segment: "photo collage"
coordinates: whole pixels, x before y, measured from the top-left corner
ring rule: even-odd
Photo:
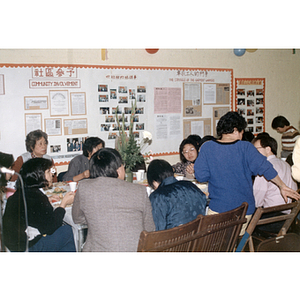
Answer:
[[[99,110],[100,115],[102,115],[101,119],[100,130],[106,132],[107,132],[107,139],[110,140],[115,139],[118,134],[119,129],[116,118],[116,110],[120,122],[121,122],[123,112],[125,117],[125,130],[128,131],[129,129],[130,117],[132,108],[132,104],[136,101],[137,105],[136,105],[133,131],[136,138],[140,138],[140,132],[143,131],[145,126],[144,121],[145,109],[144,105],[146,101],[146,86],[138,86],[133,88],[126,86],[109,87],[109,85],[105,84],[98,84],[98,100],[100,105]]]
[[[255,135],[264,131],[264,123],[265,107],[264,103],[265,103],[264,89],[262,86],[246,85],[243,86],[239,85],[236,90],[236,111],[240,114],[246,119],[247,123],[247,130],[251,132]]]

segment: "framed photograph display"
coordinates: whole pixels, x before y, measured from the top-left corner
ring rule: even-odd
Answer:
[[[48,96],[25,96],[24,99],[24,106],[25,110],[35,110],[44,109],[48,109]]]
[[[64,120],[64,135],[83,134],[87,134],[88,132],[87,118],[82,118],[84,119],[70,119]]]
[[[62,119],[60,118],[45,118],[44,121],[44,130],[48,135],[49,136],[57,136],[62,135]]]
[[[69,114],[69,105],[68,94],[68,90],[51,90],[53,91],[49,91],[50,97],[50,115],[53,116],[68,116]]]
[[[248,125],[247,129],[255,135],[265,130],[265,78],[235,78],[235,103],[236,111],[243,116],[246,120]]]
[[[86,93],[84,92],[72,92],[70,93],[71,109],[71,115],[86,115]]]
[[[30,132],[34,130],[42,130],[42,114],[40,113],[35,113],[33,114],[25,114],[25,135],[26,135]]]

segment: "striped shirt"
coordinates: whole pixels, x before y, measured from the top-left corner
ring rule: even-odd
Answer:
[[[288,151],[292,152],[296,142],[300,134],[297,129],[292,126],[289,126],[287,130],[282,134],[281,143],[282,141],[282,151]]]

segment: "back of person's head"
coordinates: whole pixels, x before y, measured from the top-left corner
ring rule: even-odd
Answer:
[[[261,147],[266,148],[266,147],[270,147],[273,154],[276,155],[277,155],[277,151],[278,147],[277,141],[268,134],[269,133],[264,132],[259,134],[253,139],[252,144],[253,144],[258,141],[260,141]]]
[[[242,140],[252,142],[252,141],[254,138],[255,137],[252,132],[248,131],[244,131],[243,135]]]
[[[204,136],[201,140],[199,144],[200,149],[202,145],[206,142],[211,140],[215,141],[216,139],[215,137],[210,135],[205,135],[207,136]]]
[[[180,145],[179,150],[180,156],[180,160],[184,163],[188,162],[186,161],[188,160],[184,157],[183,150],[184,146],[188,144],[193,145],[197,152],[199,151],[199,147],[200,147],[198,143],[192,138],[193,139],[189,138],[187,138],[183,140]]]
[[[101,148],[101,149],[94,153],[90,160],[90,178],[105,177],[109,177],[118,178],[118,174],[117,170],[123,165],[121,154],[115,149],[111,148]]]
[[[220,138],[223,134],[228,134],[233,133],[235,128],[239,131],[237,132],[242,132],[247,127],[247,123],[243,116],[241,116],[238,112],[230,111],[223,115],[218,122],[217,127],[217,134]]]
[[[48,159],[42,158],[32,158],[34,159],[30,159],[23,164],[21,169],[20,172],[21,177],[22,175],[23,182],[25,187],[30,188],[40,188],[48,186],[48,182],[45,176],[45,171],[51,168],[52,166],[52,161]]]
[[[285,126],[289,126],[290,124],[290,122],[283,116],[278,116],[274,118],[272,122],[271,127],[276,130],[278,127],[283,128]]]
[[[94,148],[95,148],[100,144],[102,144],[103,149],[105,146],[105,142],[101,139],[98,137],[88,137],[83,144],[82,148],[83,150],[83,155],[87,157],[88,157],[90,153],[92,153]]]
[[[0,152],[0,167],[10,168],[14,162],[14,158],[12,154],[8,154],[6,153]],[[7,182],[5,174],[0,173],[0,187],[1,187],[5,186]]]
[[[147,172],[147,180],[150,187],[154,189],[153,181],[154,182],[155,181],[160,184],[161,184],[163,180],[169,177],[174,176],[174,172],[172,166],[166,161],[162,159],[156,159],[152,161],[151,161],[148,167]]]
[[[44,132],[41,130],[34,130],[36,131],[32,131],[27,134],[25,142],[26,148],[26,149],[28,152],[32,152],[35,146],[36,142],[42,138],[44,138],[46,142],[47,145],[48,143],[48,135]]]
[[[197,144],[198,146],[200,144],[201,140],[201,136],[200,136],[196,134],[192,134],[188,136],[187,139],[193,139]]]

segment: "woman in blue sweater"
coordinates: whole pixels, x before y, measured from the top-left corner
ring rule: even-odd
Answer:
[[[196,179],[200,182],[208,182],[208,190],[210,200],[208,214],[220,213],[228,211],[241,205],[244,201],[248,203],[247,218],[249,221],[255,210],[255,202],[253,194],[252,176],[260,175],[273,182],[278,186],[285,200],[289,197],[296,199],[300,199],[300,195],[295,191],[289,188],[284,184],[271,164],[267,160],[265,156],[261,155],[255,147],[247,141],[241,141],[242,137],[247,124],[244,118],[236,112],[229,112],[219,119],[217,126],[217,133],[220,139],[213,141],[209,141],[202,145],[194,167]]]

